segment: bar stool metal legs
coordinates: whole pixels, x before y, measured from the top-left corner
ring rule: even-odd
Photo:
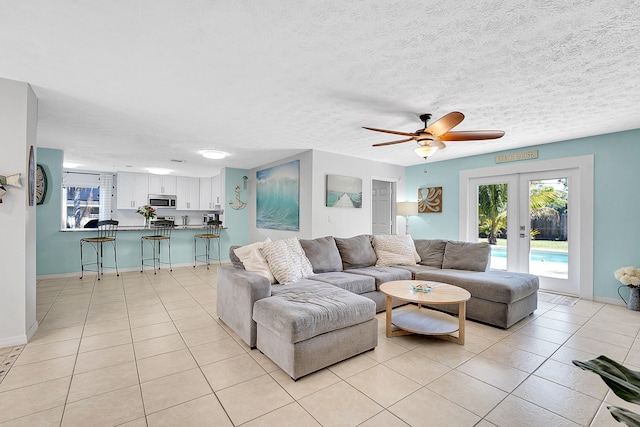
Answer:
[[[117,227],[119,222],[114,220],[104,220],[98,222],[98,234],[96,237],[82,238],[80,242],[81,270],[81,275],[80,279],[84,278],[85,265],[96,265],[96,270],[89,270],[92,271],[97,271],[99,281],[104,273],[104,265],[103,261],[104,253],[104,243],[112,243],[114,254],[114,262],[117,275],[119,277],[119,271],[117,265],[117,258],[116,237]],[[85,262],[83,250],[85,244],[90,244],[95,252],[96,258],[96,262]]]
[[[199,234],[194,235],[194,269],[196,266],[197,262],[201,262],[206,263],[207,269],[209,269],[210,261],[215,259],[211,257],[210,244],[212,239],[217,240],[217,260],[220,266],[221,264],[220,233],[221,223],[220,221],[212,220],[207,223],[207,233]],[[203,240],[205,244],[205,254],[198,253],[197,249],[198,245],[198,240]],[[204,259],[202,261],[198,258]]]
[[[174,224],[170,221],[156,221],[154,228],[154,235],[141,236],[141,272],[144,271],[145,262],[149,265],[153,265],[154,270],[154,274],[157,274],[156,269],[156,265],[158,270],[159,270],[162,263],[169,265],[169,271],[172,271],[171,256],[171,230]],[[161,245],[163,241],[167,241],[168,262],[162,261],[161,258]],[[144,242],[147,241],[151,246],[152,254],[152,258],[145,258],[144,253]]]

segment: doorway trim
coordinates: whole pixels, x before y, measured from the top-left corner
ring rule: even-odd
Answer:
[[[459,239],[465,241],[471,241],[474,230],[469,229],[470,202],[471,188],[470,182],[471,178],[477,178],[533,172],[541,172],[576,168],[578,172],[580,183],[580,207],[579,224],[581,244],[579,259],[580,271],[580,298],[593,300],[593,236],[594,214],[594,156],[590,155],[580,156],[530,162],[519,162],[506,165],[459,171],[459,204],[460,208],[459,215]]]
[[[391,222],[391,234],[397,234],[397,218],[396,211],[397,197],[398,185],[399,179],[395,178],[384,177],[376,176],[371,176],[370,179],[370,218],[369,222],[370,228],[370,233],[373,234],[373,191],[374,181],[378,181],[390,183],[392,195],[390,200]]]

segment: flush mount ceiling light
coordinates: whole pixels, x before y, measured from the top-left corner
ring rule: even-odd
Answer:
[[[166,175],[172,172],[173,171],[169,169],[157,168],[148,168],[148,172],[152,174],[159,175]]]
[[[223,159],[226,157],[226,153],[216,150],[206,150],[202,152],[202,156],[206,158],[211,159],[218,160]]]
[[[76,163],[67,162],[63,162],[63,166],[64,168],[68,168],[73,169],[71,168],[76,168],[80,165]]]

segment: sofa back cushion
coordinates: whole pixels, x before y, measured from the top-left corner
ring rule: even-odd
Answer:
[[[449,241],[446,244],[442,266],[443,269],[452,269],[474,271],[487,271],[490,258],[490,245],[486,243],[459,242]]]
[[[342,260],[334,239],[331,235],[326,237],[318,238],[311,240],[300,239],[300,244],[302,247],[306,256],[309,260],[313,268],[313,272],[317,274],[328,272],[339,272],[343,270]]]
[[[447,241],[445,240],[434,239],[430,240],[424,239],[416,239],[414,242],[417,252],[421,259],[419,264],[437,268],[442,268],[443,260]]]
[[[419,257],[416,253],[414,243],[410,235],[375,235],[373,238],[373,245],[377,258],[376,266],[409,265],[416,265],[416,261],[420,261]]]
[[[370,235],[361,235],[349,238],[334,238],[342,260],[344,270],[372,266],[376,265],[377,257],[372,245]]]

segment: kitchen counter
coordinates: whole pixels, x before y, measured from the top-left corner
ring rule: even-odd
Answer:
[[[207,226],[203,224],[196,225],[177,225],[173,227],[173,231],[186,230],[206,230]],[[150,231],[154,228],[146,228],[142,226],[118,226],[118,232],[125,231]],[[95,228],[82,228],[78,229],[61,229],[60,232],[95,232],[99,229]],[[226,230],[228,227],[221,227],[222,230]]]

